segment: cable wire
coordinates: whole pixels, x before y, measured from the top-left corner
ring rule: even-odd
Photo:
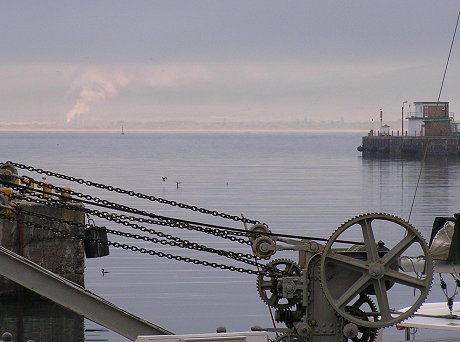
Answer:
[[[447,59],[444,71],[440,88],[438,95],[436,107],[436,111],[438,110],[440,99],[442,92],[447,72],[448,67],[450,60],[451,54],[453,47],[460,17],[460,10],[459,10],[454,31]],[[413,198],[407,222],[411,222],[410,221],[419,185],[427,153],[429,142],[425,144],[424,154],[421,165]]]

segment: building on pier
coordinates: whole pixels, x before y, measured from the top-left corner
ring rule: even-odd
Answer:
[[[406,118],[407,120],[407,135],[410,136],[454,136],[458,135],[458,124],[455,122],[453,114],[449,112],[449,102],[414,102],[415,112],[409,112]]]
[[[415,157],[427,155],[438,156],[451,156],[460,157],[460,140],[459,123],[455,122],[454,114],[449,111],[449,102],[414,102],[414,112],[409,111],[406,116],[407,124],[407,129],[403,131],[395,131],[391,130],[388,125],[381,126],[381,131],[370,130],[367,136],[362,138],[362,145],[358,147],[358,151],[362,152],[363,157]],[[403,112],[401,116],[403,121]]]

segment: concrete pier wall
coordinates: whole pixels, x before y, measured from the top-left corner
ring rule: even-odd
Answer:
[[[76,314],[50,301],[38,298],[22,297],[18,299],[2,299],[1,304],[2,310],[0,310],[0,335],[5,332],[10,332],[13,337],[13,341],[44,341],[81,342],[85,341],[84,326],[84,317]]]
[[[30,227],[24,224],[4,220],[0,220],[0,244],[6,248],[26,258],[55,273],[80,285],[84,286],[84,277],[85,261],[84,244],[81,239],[75,239],[68,237],[63,237],[52,232],[37,228]],[[19,208],[28,211],[75,222],[84,223],[85,219],[84,213],[60,208],[54,208],[38,204],[22,203],[18,203]],[[84,234],[84,229],[71,225],[62,224],[41,219],[34,216],[21,213],[22,219],[68,232],[80,234]],[[23,294],[26,291],[22,287],[3,277],[0,277],[0,296],[15,296]]]
[[[392,158],[409,157],[423,157],[426,149],[426,156],[453,157],[460,157],[460,137],[430,137],[392,136],[366,136],[362,138],[362,145],[358,148],[362,153],[363,157],[388,157]]]

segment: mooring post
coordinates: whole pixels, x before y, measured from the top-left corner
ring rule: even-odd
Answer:
[[[6,332],[2,334],[2,340],[0,341],[5,342],[12,342],[13,340],[12,334],[8,332]]]

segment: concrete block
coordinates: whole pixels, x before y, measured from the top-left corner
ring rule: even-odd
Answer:
[[[69,236],[65,237],[58,235],[51,231],[25,225],[20,223],[0,220],[0,244],[10,250],[36,263],[45,268],[78,284],[84,286],[84,280],[85,258],[83,240],[74,238]],[[67,209],[50,207],[38,204],[23,203],[19,203],[18,207],[24,210],[65,220],[85,224],[85,217],[84,213]],[[42,219],[25,213],[18,216],[25,221],[36,223],[66,232],[71,232],[83,236],[84,234],[84,228]],[[15,295],[24,291],[20,287],[14,284],[0,276],[0,296],[5,295]]]

